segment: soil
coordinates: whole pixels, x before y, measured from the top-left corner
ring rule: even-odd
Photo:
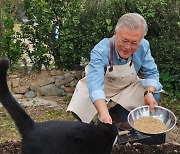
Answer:
[[[121,145],[118,147],[114,147],[112,151],[112,154],[176,154],[180,153],[180,146],[178,145],[167,144],[157,145],[151,145],[151,146],[139,144],[134,144],[132,145]],[[3,154],[20,154],[20,141],[8,141],[0,145],[0,153]]]
[[[139,143],[132,143],[134,144],[127,143],[124,145],[117,145],[117,144],[113,147],[112,154],[120,154],[118,153],[127,154],[177,154],[179,153],[180,154],[180,127],[178,126],[176,126],[167,134],[168,138],[168,143],[166,143],[158,145],[147,145]],[[64,98],[54,97],[46,97],[45,99],[58,102],[57,103],[57,106],[50,107],[46,105],[42,106],[31,107],[27,107],[26,110],[31,117],[34,118],[38,115],[43,114],[41,113],[46,112],[51,109],[52,111],[52,108],[56,110],[62,110],[62,113],[64,113],[66,108],[67,108],[68,103],[64,102],[63,99]],[[7,141],[3,143],[0,144],[0,154],[20,154],[20,143],[19,139],[18,141],[14,140],[16,141]],[[60,118],[62,119],[66,119],[66,116],[64,116]]]

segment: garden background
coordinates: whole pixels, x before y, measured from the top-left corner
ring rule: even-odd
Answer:
[[[29,70],[29,61],[32,66],[32,70],[50,69],[54,68],[62,70],[82,70],[89,60],[91,50],[95,44],[105,37],[111,37],[117,21],[122,14],[129,12],[136,12],[142,14],[147,21],[149,28],[148,34],[146,37],[150,42],[152,54],[158,66],[160,74],[160,81],[163,85],[163,89],[168,93],[168,97],[165,97],[162,105],[174,111],[178,117],[180,113],[180,105],[179,101],[180,95],[180,0],[97,0],[27,0],[0,0],[0,57],[9,57],[11,64],[11,71],[21,70],[25,71]],[[16,24],[20,25],[20,30],[18,31],[14,29]]]

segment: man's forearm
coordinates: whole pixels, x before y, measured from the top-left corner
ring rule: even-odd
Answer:
[[[108,111],[108,109],[106,103],[104,99],[99,99],[95,101],[94,104],[94,105],[97,110],[99,114],[100,115],[104,113],[107,113]]]

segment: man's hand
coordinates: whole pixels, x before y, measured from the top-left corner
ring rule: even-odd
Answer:
[[[102,114],[99,114],[99,119],[101,122],[106,123],[112,124],[112,119],[110,115],[108,114],[110,113],[106,113]]]
[[[100,99],[94,102],[94,106],[95,106],[97,110],[99,115],[99,119],[101,122],[106,123],[112,124],[112,119],[110,115],[109,116],[109,112],[105,101],[106,100]]]
[[[152,93],[147,93],[144,97],[144,101],[145,105],[149,105],[151,113],[154,109],[154,107],[158,105],[158,104],[155,99]],[[155,88],[151,86],[147,86],[149,87],[146,87],[145,91],[152,91],[154,93],[155,92]]]
[[[152,93],[149,93],[145,95],[144,100],[145,105],[149,105],[151,113],[154,109],[154,107],[158,105]]]

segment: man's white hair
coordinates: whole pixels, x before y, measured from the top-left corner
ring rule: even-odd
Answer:
[[[122,16],[120,18],[117,23],[116,28],[115,26],[115,30],[119,31],[122,27],[126,27],[132,29],[137,29],[142,28],[143,30],[143,36],[145,36],[146,35],[148,30],[148,26],[145,19],[140,14],[136,13],[127,13]]]

